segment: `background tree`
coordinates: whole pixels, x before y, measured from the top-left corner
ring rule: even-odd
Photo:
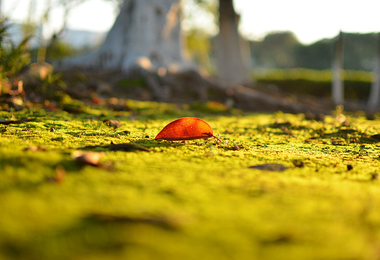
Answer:
[[[157,70],[161,67],[168,69],[174,65],[183,65],[181,33],[180,28],[180,16],[181,8],[179,0],[158,0],[154,1],[144,0],[124,0],[119,13],[112,28],[108,33],[104,42],[97,51],[78,57],[64,61],[62,65],[94,69],[120,69],[125,72],[136,65],[144,68]]]
[[[332,93],[332,100],[334,104],[339,105],[343,105],[344,101],[344,97],[343,74],[343,70],[344,48],[344,39],[343,41],[344,33],[340,32],[336,39],[335,48],[335,57],[333,63],[333,72]]]
[[[232,0],[219,0],[219,33],[217,37],[218,46],[217,53],[217,62],[218,76],[222,79],[233,82],[242,82],[250,80],[248,77],[249,73],[248,58],[250,57],[249,46],[246,42],[244,42],[238,31],[238,26],[239,18],[234,9]]]
[[[297,66],[297,57],[296,52],[298,48],[301,44],[296,37],[293,32],[274,32],[266,35],[262,41],[251,41],[250,44],[252,59],[255,63],[255,68],[265,68],[269,69],[278,68],[293,68]]]
[[[152,70],[176,68],[189,68],[189,64],[183,57],[182,37],[180,24],[181,18],[181,0],[157,0],[153,1],[141,0],[124,0],[119,14],[103,45],[96,52],[65,61],[61,65],[97,69],[120,69],[126,73],[130,68],[137,66]],[[249,45],[243,41],[238,32],[238,15],[235,13],[232,0],[220,0],[219,5],[219,25],[220,31],[217,37],[218,48],[217,55],[217,65],[219,77],[225,80],[236,82],[248,81],[249,71],[248,65],[250,60]],[[187,35],[189,41],[186,46],[194,48],[195,52],[189,54],[205,67],[211,67],[211,62],[206,57],[210,50],[210,46],[205,39],[204,34],[200,33],[196,34],[190,30]],[[200,0],[194,0],[198,4],[210,11],[213,5],[212,1]],[[201,44],[203,48],[198,48]]]
[[[377,48],[376,63],[374,71],[374,76],[375,78],[372,84],[369,97],[368,104],[368,109],[372,111],[376,109],[379,103],[380,93],[380,34],[377,34]]]

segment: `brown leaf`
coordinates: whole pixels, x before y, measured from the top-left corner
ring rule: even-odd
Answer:
[[[250,166],[249,168],[261,170],[272,171],[284,171],[290,167],[285,166],[281,164],[262,164],[260,165]]]
[[[89,165],[97,167],[101,166],[99,162],[102,156],[102,154],[101,153],[93,152],[89,152],[84,154],[76,156],[74,154],[75,161],[83,165]]]
[[[18,124],[26,122],[31,121],[30,119],[22,119],[20,120],[0,120],[0,124],[5,125],[14,124]]]
[[[58,166],[56,169],[56,174],[55,178],[56,182],[60,182],[59,183],[63,181],[66,173],[65,169],[61,166]]]
[[[48,177],[47,180],[48,181],[60,183],[63,181],[66,173],[65,169],[61,166],[57,166],[56,170],[55,171],[55,176],[53,177]]]
[[[322,113],[313,113],[309,111],[305,113],[305,120],[313,120],[323,122],[325,119],[325,115]]]
[[[121,122],[120,124],[117,120],[113,120],[107,119],[103,121],[106,125],[116,128],[121,127]]]
[[[304,167],[304,162],[297,160],[295,160],[291,163],[293,163],[295,167],[302,168]]]
[[[25,147],[24,151],[30,151],[34,152],[39,151],[46,151],[46,148],[45,147],[37,146],[30,146],[26,148]]]
[[[270,126],[273,128],[282,128],[286,127],[288,128],[292,126],[293,125],[289,122],[276,122]]]
[[[104,224],[107,223],[122,223],[141,224],[145,224],[152,225],[167,229],[176,229],[180,228],[183,223],[177,219],[172,219],[165,216],[133,216],[135,217],[126,216],[114,215],[112,214],[95,213],[88,215],[87,219]]]

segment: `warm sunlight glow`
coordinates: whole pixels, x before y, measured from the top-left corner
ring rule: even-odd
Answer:
[[[347,32],[359,32],[363,33],[380,31],[380,24],[378,21],[378,11],[380,7],[380,1],[376,0],[363,0],[359,2],[355,1],[333,0],[308,1],[300,0],[268,0],[264,1],[254,0],[234,0],[236,11],[241,14],[241,18],[240,29],[244,36],[250,39],[260,39],[269,32],[278,31],[293,31],[301,42],[306,43],[310,43],[323,38],[330,38],[336,36],[340,30]],[[68,28],[74,29],[105,32],[110,29],[115,19],[116,14],[114,5],[111,1],[97,0],[92,0],[84,3],[75,8],[71,13],[68,22]],[[7,16],[13,19],[20,21],[27,17],[30,0],[3,0],[1,11]],[[50,17],[51,25],[44,30],[50,31],[61,27],[62,22],[63,10],[56,9]],[[209,33],[215,33],[215,28],[212,24],[212,20],[200,11],[197,18]],[[37,1],[36,12],[42,13],[48,0],[43,1]],[[185,23],[183,28],[187,29],[192,25]],[[185,5],[191,0],[183,0]],[[51,0],[52,4],[56,1]]]

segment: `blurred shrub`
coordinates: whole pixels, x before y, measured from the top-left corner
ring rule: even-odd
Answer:
[[[48,42],[46,46],[41,45],[37,47],[30,50],[31,57],[33,62],[45,61],[50,63],[54,63],[54,61],[62,60],[62,59],[85,53],[95,49],[95,47],[85,46],[78,48],[73,47],[70,43],[63,42],[58,36],[54,35]],[[43,59],[39,59],[38,57],[42,52],[46,53]]]
[[[59,60],[63,58],[72,56],[80,52],[80,51],[75,49],[70,45],[61,41],[54,35],[51,40],[46,49],[46,59],[49,61],[55,60]]]
[[[193,29],[186,32],[185,39],[185,47],[186,53],[191,60],[197,63],[200,67],[206,71],[211,74],[216,74],[215,68],[211,61],[210,57],[211,53],[211,43],[210,38],[207,33],[201,30]]]
[[[333,78],[331,70],[320,70],[298,69],[289,69],[285,70],[279,69],[274,69],[272,70],[255,70],[253,76],[254,80],[259,83],[263,83],[267,86],[273,85],[282,90],[293,93],[307,94],[320,97],[331,97],[331,83]],[[345,97],[351,99],[368,99],[370,89],[374,76],[373,72],[357,71],[351,71],[347,70],[342,72],[343,74],[345,93]]]
[[[8,26],[5,19],[2,20],[0,20],[0,72],[2,76],[7,78],[12,77],[18,75],[22,68],[30,64],[30,55],[29,50],[27,44],[31,36],[26,37],[16,46],[10,39],[7,34]]]
[[[28,42],[31,36],[26,37],[16,46],[10,39],[7,34],[8,27],[6,19],[1,19],[0,22],[0,96],[4,94],[10,94],[19,96],[23,96],[24,92],[22,86],[22,82],[17,79],[18,75],[23,68],[29,65],[31,61],[30,56],[28,48]],[[10,100],[5,100],[14,107],[18,107],[22,102],[22,100],[18,98],[14,98]]]

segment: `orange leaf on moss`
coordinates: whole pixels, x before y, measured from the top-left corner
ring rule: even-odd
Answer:
[[[154,139],[162,139],[172,141],[190,140],[199,139],[204,139],[208,138],[213,137],[219,140],[218,138],[213,135],[213,131],[208,123],[198,118],[190,117],[184,117],[171,122],[162,129]]]

